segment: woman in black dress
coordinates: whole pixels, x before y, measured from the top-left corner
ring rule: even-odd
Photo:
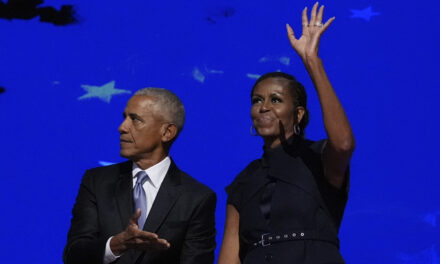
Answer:
[[[295,38],[292,28],[286,24],[289,42],[301,58],[313,82],[320,101],[324,124],[328,139],[314,142],[304,138],[304,130],[308,122],[308,115],[305,88],[290,75],[278,72],[265,74],[258,79],[251,92],[251,116],[256,133],[264,139],[264,152],[263,157],[250,163],[227,188],[228,199],[224,237],[219,257],[219,264],[250,263],[317,263],[345,263],[339,252],[338,232],[347,199],[349,162],[355,146],[354,138],[349,122],[339,101],[328,79],[318,54],[319,39],[335,18],[331,18],[323,24],[323,5],[318,10],[318,2],[311,9],[310,22],[307,15],[307,7],[302,12],[303,33],[299,40]]]

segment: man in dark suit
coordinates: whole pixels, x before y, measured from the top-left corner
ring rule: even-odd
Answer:
[[[67,244],[64,250],[63,259],[66,264],[84,263],[105,264],[112,263],[123,264],[134,263],[145,264],[149,263],[160,264],[186,263],[201,264],[214,262],[215,236],[214,216],[216,201],[215,193],[179,169],[168,155],[171,145],[183,127],[185,113],[182,103],[171,91],[158,88],[145,88],[137,92],[128,102],[124,112],[124,120],[119,128],[121,149],[120,155],[131,160],[119,164],[87,170],[83,178],[75,204]]]

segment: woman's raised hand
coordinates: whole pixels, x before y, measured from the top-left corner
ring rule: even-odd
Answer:
[[[292,29],[289,24],[286,24],[287,32],[288,37],[292,47],[304,61],[314,56],[318,56],[318,51],[320,38],[323,33],[330,25],[334,21],[335,17],[329,18],[325,24],[322,23],[323,17],[324,6],[323,5],[318,9],[319,4],[320,3],[316,2],[312,9],[310,16],[310,22],[307,15],[307,7],[303,9],[302,16],[302,36],[297,40]]]

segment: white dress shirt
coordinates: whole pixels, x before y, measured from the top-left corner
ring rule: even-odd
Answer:
[[[148,178],[143,185],[144,190],[146,194],[146,200],[147,210],[146,214],[147,218],[151,209],[160,187],[167,173],[171,163],[171,159],[168,156],[161,161],[148,169],[144,170],[147,174]],[[110,241],[112,238],[111,236],[107,241],[105,251],[103,263],[107,264],[116,260],[119,256],[115,256],[110,248]],[[136,183],[136,175],[141,169],[133,161],[132,169],[133,181],[133,188]],[[135,211],[138,208],[134,208]],[[143,229],[140,226],[139,229]]]

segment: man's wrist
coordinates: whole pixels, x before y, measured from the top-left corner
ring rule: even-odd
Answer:
[[[120,254],[115,254],[112,250],[110,246],[110,244],[114,237],[110,237],[107,241],[106,244],[105,251],[104,255],[103,264],[108,264],[114,261],[120,257]]]
[[[121,233],[111,238],[110,243],[109,242],[110,249],[115,256],[119,256],[123,254],[127,249],[123,242],[123,240],[121,237]]]

